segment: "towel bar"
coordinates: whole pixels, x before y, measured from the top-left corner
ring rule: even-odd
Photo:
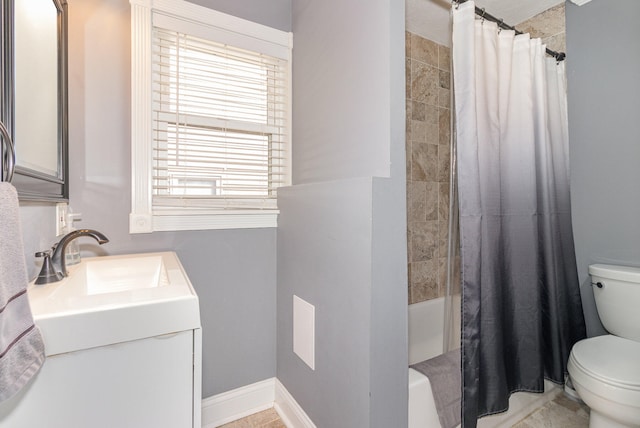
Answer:
[[[10,135],[4,124],[0,121],[0,173],[0,182],[10,182],[12,181],[15,165],[16,155],[14,146]]]

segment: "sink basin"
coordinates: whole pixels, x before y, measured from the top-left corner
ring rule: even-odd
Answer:
[[[28,295],[34,319],[43,334],[46,354],[51,355],[199,328],[200,322],[198,298],[175,252],[163,252],[87,258],[83,258],[80,264],[68,268],[69,276],[59,282],[41,285],[29,284]]]
[[[86,287],[84,292],[88,295],[104,294],[146,288],[165,286],[170,284],[164,263],[162,255],[142,255],[134,257],[127,257],[125,261],[121,258],[100,257],[89,259],[86,263],[82,263],[77,270],[70,273],[68,284],[63,287],[59,287],[56,293],[77,293],[81,288]]]

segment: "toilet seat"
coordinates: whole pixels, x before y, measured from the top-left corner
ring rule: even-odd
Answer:
[[[636,407],[640,407],[640,343],[611,335],[606,335],[583,340],[575,344],[572,350],[569,361],[570,373],[572,379],[593,393],[615,401]]]

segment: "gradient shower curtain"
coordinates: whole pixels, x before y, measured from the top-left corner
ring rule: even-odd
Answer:
[[[453,64],[456,122],[462,282],[462,373],[463,377],[462,428],[476,427],[477,417],[507,410],[510,393],[517,391],[542,392],[545,378],[563,384],[569,354],[573,344],[586,336],[574,250],[570,211],[567,116],[564,65],[546,56],[541,40],[499,29],[495,23],[475,19],[474,2],[469,1],[453,7]]]

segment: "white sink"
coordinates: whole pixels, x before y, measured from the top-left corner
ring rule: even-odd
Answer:
[[[46,354],[51,355],[199,328],[200,322],[198,298],[176,254],[172,252],[164,252],[85,258],[77,265],[68,267],[69,276],[60,282],[41,285],[29,284],[28,293],[33,316],[44,337]]]
[[[82,294],[91,295],[113,293],[146,288],[165,286],[170,284],[164,263],[162,255],[141,255],[133,257],[127,256],[125,261],[120,257],[101,257],[89,259],[85,263],[81,263],[77,270],[71,271],[66,285],[57,289],[55,295],[66,294]]]

